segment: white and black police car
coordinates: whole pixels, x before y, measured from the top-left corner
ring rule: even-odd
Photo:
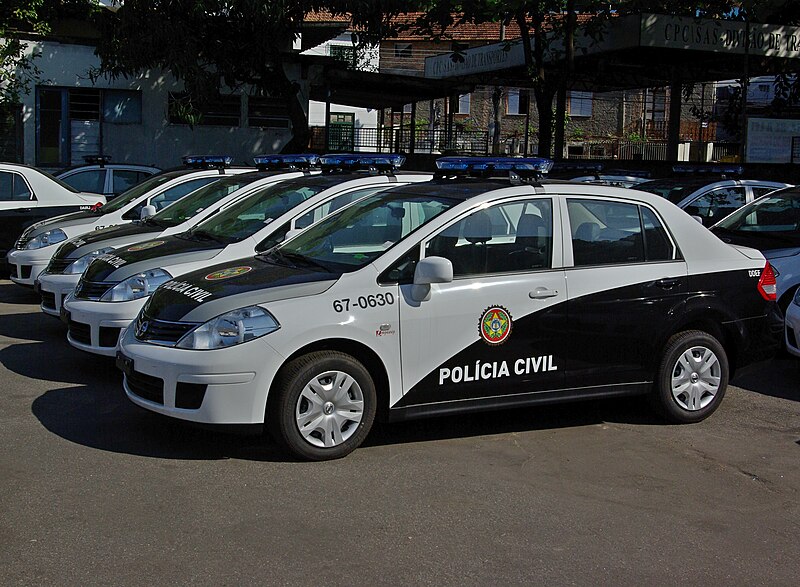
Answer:
[[[445,158],[437,162],[442,179],[391,189],[351,204],[262,255],[210,267],[164,283],[152,295],[133,324],[122,334],[116,363],[124,371],[124,392],[138,406],[175,418],[209,424],[264,424],[281,445],[300,458],[320,460],[344,456],[361,444],[377,417],[388,420],[523,406],[535,403],[648,393],[670,422],[698,422],[718,409],[733,370],[776,350],[782,327],[774,300],[774,279],[759,251],[728,246],[663,197],[621,188],[570,183],[518,182],[518,174],[548,167],[547,160]],[[463,171],[497,170],[517,168],[512,181],[443,177]]]
[[[31,225],[22,232],[21,228],[7,234],[20,235],[7,257],[12,281],[23,286],[33,286],[38,276],[47,266],[59,243],[101,228],[127,223],[141,219],[143,213],[159,210],[204,185],[220,178],[221,174],[244,173],[255,169],[230,167],[231,158],[219,156],[192,156],[183,158],[186,168],[162,173],[145,180],[105,205],[83,205],[84,210],[66,214],[70,209],[62,210],[59,216],[54,216]],[[98,197],[92,195],[91,204],[98,203]],[[105,199],[99,196],[101,204]],[[152,206],[154,210],[145,207]]]
[[[318,160],[318,155],[270,155],[253,158],[260,171],[215,176],[215,180],[197,189],[153,215],[139,221],[100,229],[68,240],[60,245],[44,271],[39,275],[36,286],[41,298],[41,308],[44,313],[58,316],[65,297],[75,289],[83,272],[96,257],[110,254],[114,249],[130,247],[135,252],[141,247],[153,248],[160,238],[182,233],[243,198],[260,193],[266,187],[281,181],[319,172],[310,169]],[[143,245],[136,245],[143,241],[156,241]]]
[[[289,234],[300,230],[347,204],[391,187],[429,181],[432,173],[398,171],[405,158],[399,155],[355,155],[341,154],[320,157],[321,175],[291,179],[261,189],[227,207],[187,232],[144,242],[102,254],[92,262],[81,277],[74,294],[65,300],[63,316],[68,325],[68,342],[74,347],[97,354],[114,356],[119,332],[134,320],[149,296],[158,286],[183,274],[212,264],[253,255],[276,245]],[[63,281],[63,275],[45,276],[52,281]],[[42,288],[47,285],[43,277]]]

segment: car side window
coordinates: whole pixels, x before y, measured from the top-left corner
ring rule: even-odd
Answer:
[[[589,199],[583,200],[569,199],[567,204],[572,238],[573,257],[575,266],[585,266],[641,262],[645,260],[644,242],[638,205],[632,204]]]
[[[500,204],[476,211],[445,228],[427,242],[425,256],[439,256],[449,259],[453,263],[454,278],[486,274],[509,273],[546,269],[552,267],[552,204],[550,199],[535,199]]]
[[[664,261],[676,259],[677,253],[676,248],[662,224],[653,211],[645,207],[641,207],[642,217],[642,222],[644,227],[646,258],[647,261]]]
[[[157,211],[162,209],[178,200],[184,196],[209,183],[219,178],[215,176],[211,176],[190,180],[168,189],[150,199],[150,204],[156,207]]]
[[[770,187],[751,187],[753,194],[754,200],[773,191],[780,188]]]
[[[11,172],[0,172],[0,201],[30,201],[35,199],[23,177],[19,174]]]
[[[122,170],[116,169],[113,174],[113,194],[118,195],[137,184],[147,177],[148,177],[148,174],[131,170]]]
[[[83,192],[89,192],[102,195],[105,191],[105,183],[107,170],[103,169],[94,169],[75,173],[61,180],[76,189]]]
[[[739,186],[718,188],[700,196],[683,209],[692,216],[697,216],[703,219],[703,224],[712,224],[728,215],[746,203],[746,197],[744,188]]]

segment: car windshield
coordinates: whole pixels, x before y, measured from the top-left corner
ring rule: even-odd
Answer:
[[[797,234],[800,229],[800,191],[787,191],[765,196],[736,211],[718,223],[716,227],[731,232],[764,233],[792,233]]]
[[[286,181],[270,185],[254,193],[201,223],[191,230],[190,234],[215,240],[225,243],[238,242],[256,233],[277,218],[314,195],[330,187],[326,184],[306,185],[301,182]]]
[[[255,181],[258,177],[242,174],[232,176],[204,186],[175,202],[148,219],[152,223],[164,226],[177,226],[201,212],[209,206],[214,204],[228,195]]]
[[[708,180],[676,178],[674,179],[667,179],[648,181],[640,183],[634,186],[635,189],[655,194],[663,197],[674,203],[678,203],[693,192],[702,187],[712,182]]]
[[[384,192],[366,198],[322,220],[286,243],[265,253],[267,258],[277,263],[306,264],[324,268],[334,272],[351,272],[363,267],[384,253],[415,230],[463,200],[432,195],[407,194],[400,192]]]
[[[150,178],[136,185],[115,198],[109,203],[102,206],[99,210],[99,214],[106,214],[120,210],[129,204],[152,190],[174,178],[174,176],[166,174],[161,174]]]

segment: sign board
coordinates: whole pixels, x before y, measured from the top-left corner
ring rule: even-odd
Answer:
[[[653,14],[641,14],[641,46],[716,52],[745,55],[745,38],[747,34],[746,23],[739,21],[702,19]],[[749,29],[750,46],[747,50],[751,55],[790,58],[800,58],[800,28],[795,26],[751,23]]]
[[[746,163],[791,163],[792,145],[792,137],[800,136],[800,120],[792,119],[749,118],[747,129]]]
[[[462,54],[447,53],[425,58],[425,77],[434,78],[440,78],[467,75],[511,68],[525,65],[524,52],[521,42],[503,42],[465,50]]]

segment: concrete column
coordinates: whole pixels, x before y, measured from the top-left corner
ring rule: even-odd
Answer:
[[[678,161],[678,155],[682,98],[682,84],[681,79],[678,73],[674,71],[672,80],[670,84],[670,100],[667,133],[667,161]]]

